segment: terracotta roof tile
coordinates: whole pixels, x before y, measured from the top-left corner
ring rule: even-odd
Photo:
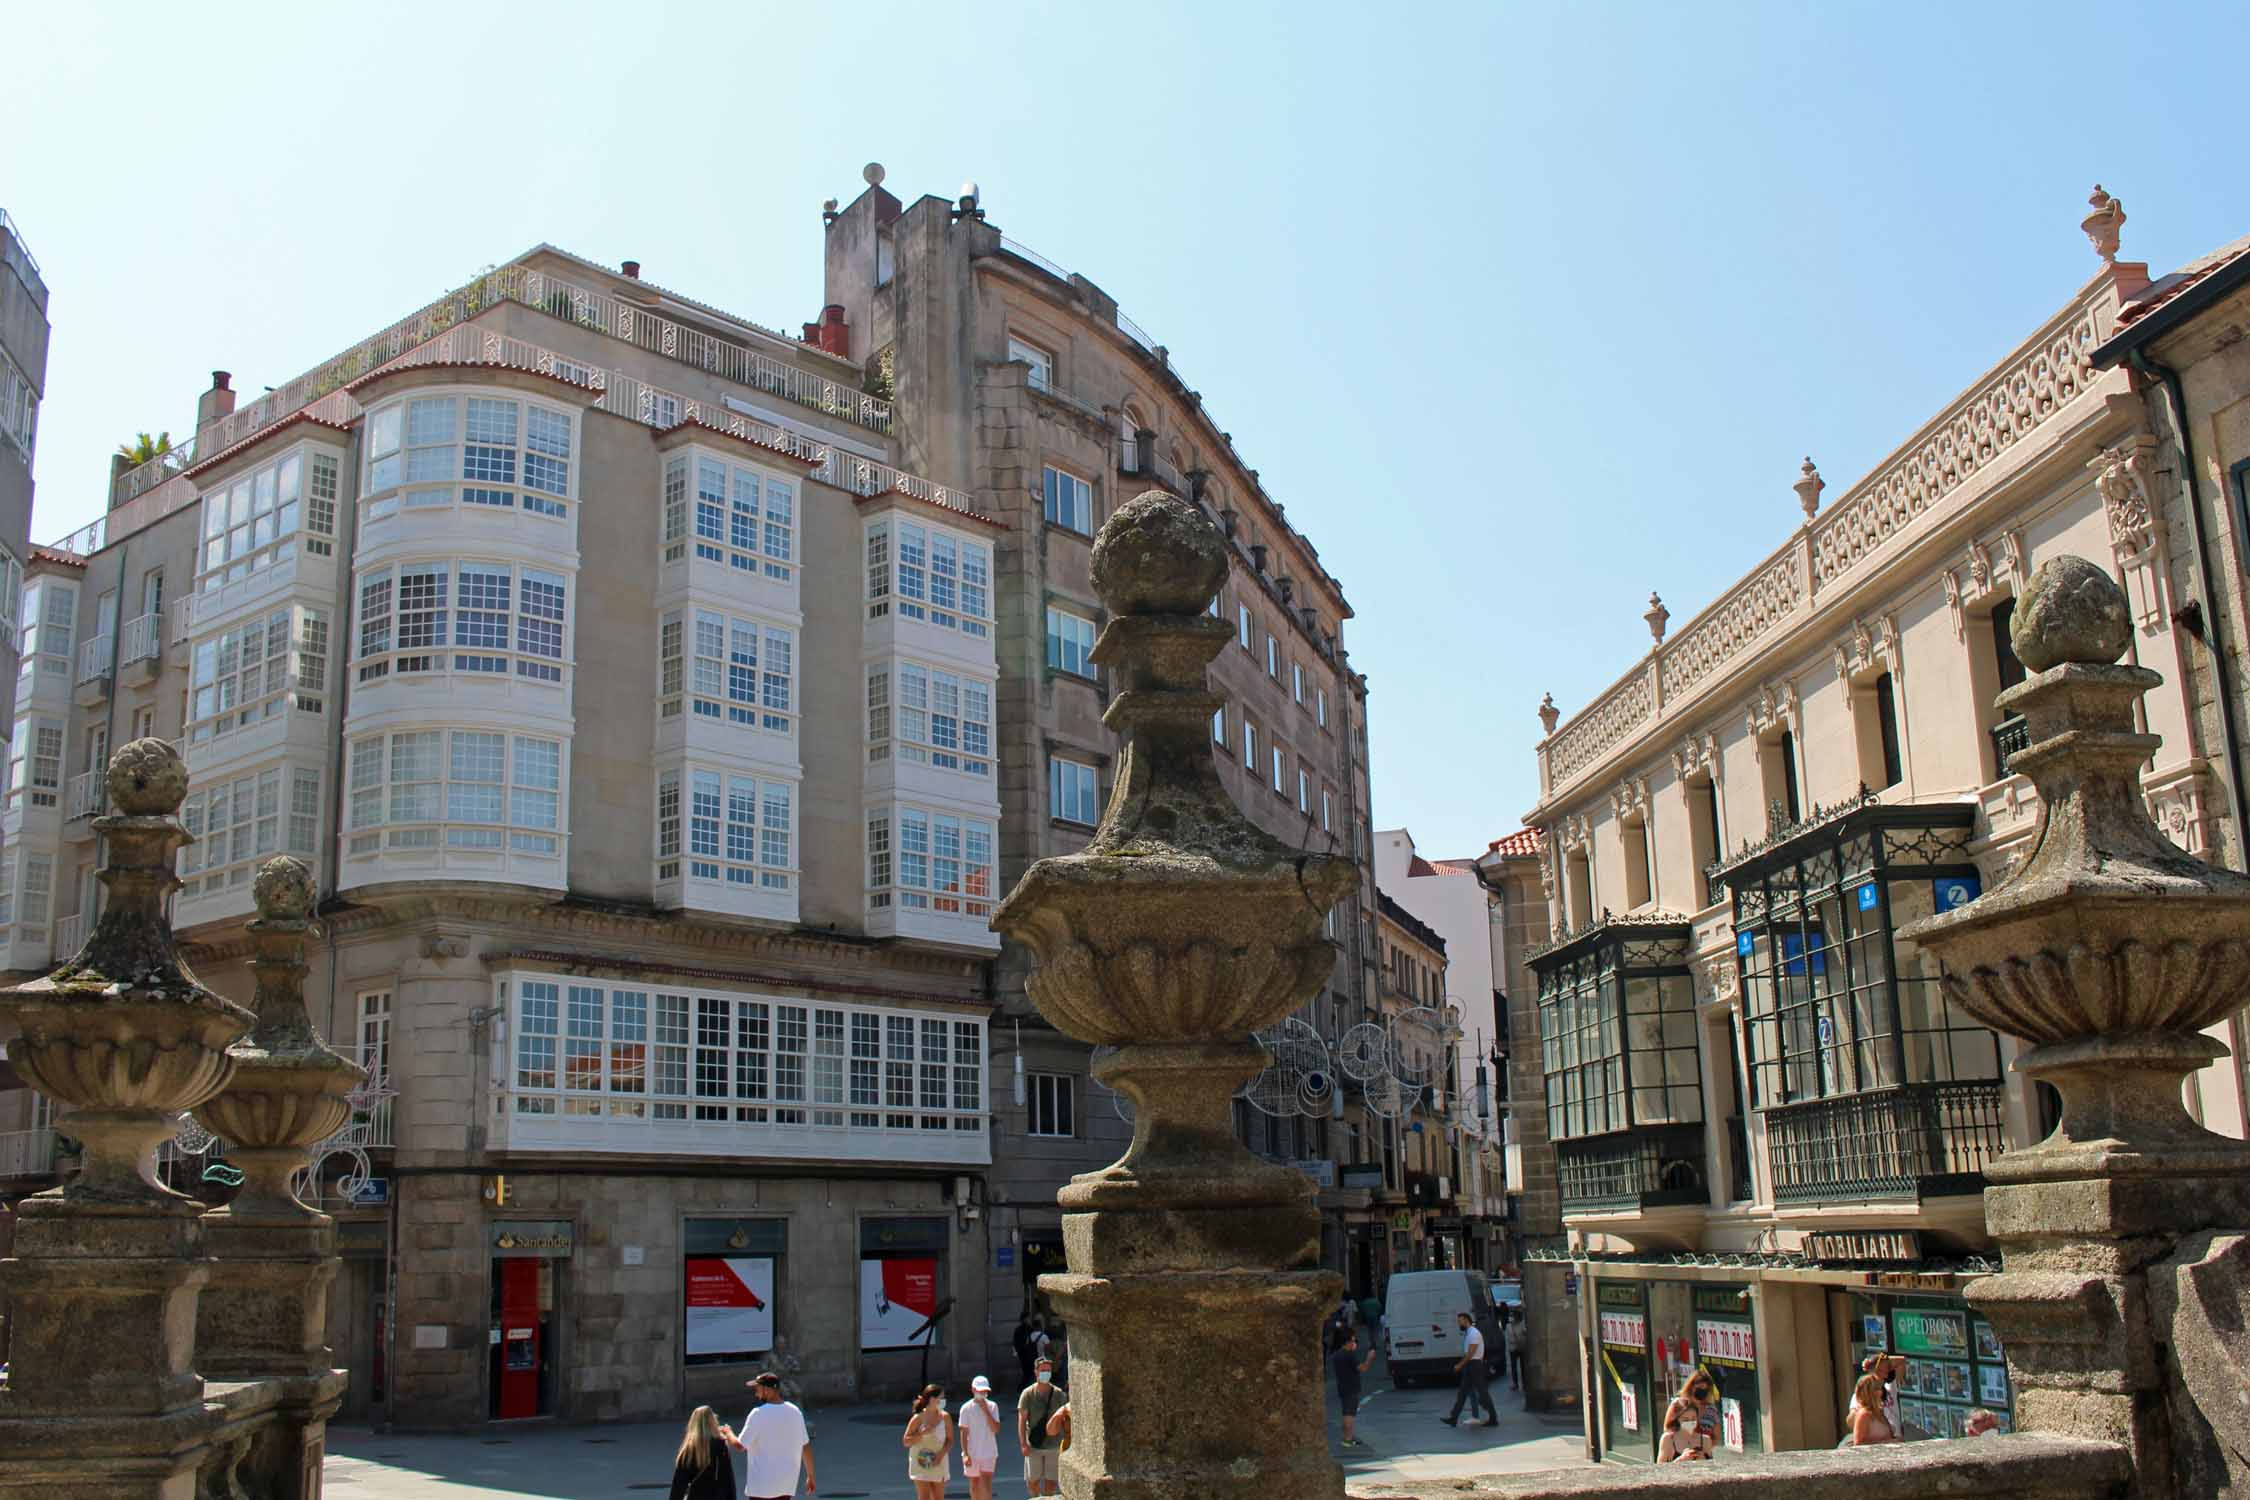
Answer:
[[[689,414],[667,428],[651,429],[652,439],[669,436],[686,428],[692,428],[725,438],[756,450],[762,455],[769,455],[814,469],[820,467],[825,460],[790,451],[786,447],[759,437],[734,432],[697,414]]]
[[[858,497],[858,504],[865,504],[888,498],[904,499],[945,513],[953,517],[983,525],[996,530],[1008,530],[1013,529],[1008,523],[941,500],[916,495],[894,484],[891,488],[869,495]]]
[[[68,566],[83,569],[88,561],[79,555],[48,546],[35,544],[29,548],[32,562]]]
[[[1487,853],[1508,857],[1519,857],[1537,855],[1543,846],[1543,837],[1541,831],[1535,828],[1525,828],[1494,841],[1489,845]]]
[[[2136,323],[2206,280],[2225,267],[2250,253],[2250,236],[2245,236],[2155,281],[2120,309],[2116,326],[2121,330]]]

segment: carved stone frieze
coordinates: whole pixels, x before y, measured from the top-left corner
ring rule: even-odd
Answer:
[[[1718,733],[1712,730],[1687,735],[1678,747],[1671,752],[1671,761],[1676,777],[1683,780],[1706,775],[1715,783],[1722,780],[1722,762]]]
[[[1556,826],[1557,840],[1565,850],[1586,845],[1591,839],[1591,821],[1582,813],[1572,813],[1564,816]]]
[[[2169,617],[2171,593],[2166,530],[2154,487],[2157,439],[2144,433],[2129,438],[2087,463],[2103,501],[2113,552],[2126,578],[2129,604],[2137,626],[2147,633],[2164,629]]]
[[[1966,639],[1967,615],[1972,610],[1980,610],[2003,595],[2019,594],[2029,577],[2029,565],[2021,528],[2005,529],[1991,538],[1973,539],[1967,544],[1965,561],[1961,567],[1947,570],[1942,580],[1957,639]]]
[[[1882,616],[1873,621],[1858,620],[1844,639],[1836,643],[1833,649],[1835,669],[1839,679],[1848,682],[1862,680],[1884,672],[1899,674],[1903,659],[1898,621],[1895,614]]]
[[[1639,821],[1646,818],[1648,805],[1648,785],[1644,775],[1627,778],[1610,791],[1609,798],[1612,816],[1621,821]]]
[[[2205,801],[2207,782],[2204,764],[2198,761],[2191,764],[2187,774],[2157,787],[2144,789],[2143,795],[2151,818],[2166,838],[2186,853],[2200,857],[2211,848]]]
[[[1764,685],[1746,710],[1746,727],[1753,737],[1764,737],[1786,730],[1795,735],[1801,728],[1801,702],[1794,682],[1783,681]]]
[[[1707,1001],[1724,1001],[1734,999],[1739,992],[1740,980],[1738,962],[1732,955],[1720,955],[1703,960],[1698,969],[1702,979],[1703,998]]]

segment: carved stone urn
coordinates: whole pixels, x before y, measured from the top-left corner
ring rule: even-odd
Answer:
[[[0,1007],[21,1030],[8,1046],[9,1060],[32,1085],[68,1107],[67,1130],[85,1146],[78,1176],[38,1197],[83,1206],[198,1215],[203,1206],[157,1182],[154,1158],[159,1145],[174,1134],[179,1113],[193,1108],[228,1083],[236,1065],[227,1048],[251,1026],[251,1013],[200,986],[181,959],[162,908],[165,897],[179,885],[173,873],[174,852],[191,838],[173,817],[186,793],[186,769],[170,743],[144,738],[120,748],[106,771],[111,815],[94,820],[108,844],[110,862],[99,876],[109,899],[82,951],[45,977],[0,993]]]
[[[231,1049],[236,1071],[227,1086],[195,1110],[197,1120],[228,1144],[228,1159],[243,1170],[246,1179],[225,1212],[234,1221],[318,1224],[328,1217],[298,1200],[291,1187],[292,1177],[306,1166],[311,1148],[340,1128],[350,1112],[349,1093],[366,1079],[364,1069],[327,1047],[312,1024],[303,999],[304,943],[312,931],[313,881],[304,863],[281,855],[260,867],[252,888],[259,915],[247,927],[256,952],[249,965],[256,977],[255,1024],[249,1035]]]
[[[2032,1043],[2014,1065],[2062,1094],[2062,1120],[2045,1142],[2001,1155],[1987,1169],[1986,1222],[2004,1257],[2004,1272],[1969,1284],[1968,1299],[1991,1317],[2007,1351],[2020,1431],[2110,1439],[2133,1453],[2133,1496],[2217,1493],[2250,1478],[2250,1423],[2240,1415],[2250,1380],[2250,1186],[2250,1147],[2203,1129],[2183,1108],[2182,1079],[2227,1051],[2202,1031],[2250,1002],[2250,878],[2204,864],[2165,840],[2149,816],[2138,779],[2161,740],[2135,729],[2134,706],[2161,676],[2120,662],[2134,629],[2124,593],[2101,567],[2067,555],[2040,565],[2013,613],[2012,645],[2031,675],[1995,702],[2026,717],[2030,744],[2010,760],[2036,783],[2043,802],[2031,852],[2012,877],[1969,905],[1901,929],[1943,964],[1947,999],[1982,1022]],[[2212,1432],[2232,1423],[2233,1452],[2224,1460]],[[2233,1329],[2231,1347],[2208,1332],[2211,1325]]]
[[[1030,998],[1062,1032],[1117,1049],[1096,1072],[1136,1105],[1134,1139],[1119,1162],[1076,1178],[1060,1193],[1069,1273],[1040,1280],[1071,1329],[1074,1441],[1062,1465],[1065,1495],[1141,1500],[1188,1496],[1275,1500],[1342,1495],[1341,1474],[1321,1443],[1317,1322],[1341,1283],[1319,1267],[1318,1218],[1307,1178],[1254,1157],[1233,1137],[1232,1095],[1266,1063],[1252,1031],[1280,1020],[1315,992],[1335,962],[1322,921],[1357,880],[1350,861],[1292,848],[1252,825],[1230,801],[1217,773],[1208,726],[1225,699],[1205,686],[1205,669],[1232,638],[1232,628],[1204,611],[1227,574],[1226,540],[1196,508],[1157,490],[1119,507],[1093,546],[1092,580],[1112,613],[1091,658],[1112,671],[1119,689],[1104,720],[1124,738],[1112,796],[1085,851],[1036,863],[995,913],[993,927],[1033,950]],[[1203,1391],[1242,1391],[1246,1401],[1183,1400],[1183,1379]]]

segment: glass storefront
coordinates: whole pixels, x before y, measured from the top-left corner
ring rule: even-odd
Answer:
[[[1994,1412],[2004,1433],[2014,1428],[2013,1393],[1996,1329],[1960,1297],[1937,1294],[1846,1294],[1850,1354],[1847,1369],[1855,1372],[1868,1353],[1885,1352],[1906,1360],[1896,1388],[1903,1434],[1909,1441],[1962,1436],[1966,1414],[1978,1406]],[[1839,1393],[1839,1410],[1849,1403],[1849,1390]]]
[[[1762,1411],[1758,1391],[1758,1351],[1748,1286],[1701,1284],[1690,1289],[1690,1305],[1693,1321],[1693,1357],[1695,1370],[1711,1380],[1716,1398],[1715,1412],[1706,1412],[1705,1423],[1714,1459],[1722,1462],[1747,1453],[1754,1454],[1763,1451]]]
[[[1604,1457],[1626,1460],[1653,1461],[1662,1411],[1651,1409],[1652,1377],[1645,1284],[1632,1281],[1605,1281],[1596,1283],[1597,1340]]]

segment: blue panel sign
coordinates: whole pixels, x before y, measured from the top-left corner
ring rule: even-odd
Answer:
[[[1750,932],[1745,931],[1737,934],[1737,950],[1739,955],[1747,957],[1751,954],[1754,946],[1754,935]]]
[[[1857,909],[1863,912],[1869,912],[1877,909],[1879,902],[1879,892],[1876,883],[1870,882],[1858,887],[1856,891]]]
[[[1834,1045],[1834,1024],[1832,1018],[1826,1015],[1822,1015],[1818,1018],[1817,1029],[1819,1044],[1825,1047]]]
[[[1953,910],[1966,905],[1981,896],[1981,880],[1975,876],[1956,876],[1933,881],[1936,911],[1943,912]]]
[[[382,1177],[370,1177],[358,1185],[351,1200],[355,1206],[380,1206],[390,1203],[390,1179]]]
[[[996,1248],[996,1264],[998,1269],[1008,1269],[1013,1267],[1015,1259],[1015,1249],[1011,1246],[1003,1245]]]
[[[1564,1292],[1567,1297],[1576,1297],[1578,1293],[1578,1278],[1574,1270],[1565,1273],[1564,1284]]]

